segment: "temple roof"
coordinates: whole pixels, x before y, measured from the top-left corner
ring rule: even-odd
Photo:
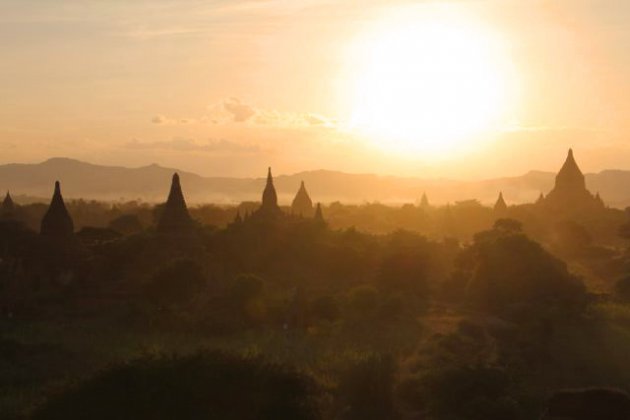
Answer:
[[[15,209],[15,205],[10,195],[9,191],[7,191],[6,195],[3,201],[1,209],[1,213],[3,217],[12,216],[14,213]]]
[[[192,227],[192,220],[189,215],[181,187],[179,175],[175,173],[172,178],[171,188],[166,202],[161,213],[157,228],[158,231],[164,233],[173,233],[188,229]]]
[[[423,192],[421,199],[420,205],[423,207],[429,207],[429,202],[428,198],[426,194],[426,192]]]
[[[40,232],[43,235],[57,237],[65,237],[73,235],[74,229],[73,221],[67,210],[61,193],[59,181],[56,181],[54,192],[50,205],[42,220]]]
[[[569,149],[567,157],[562,167],[556,177],[556,189],[562,189],[566,188],[571,189],[586,189],[585,182],[585,178],[582,172],[579,168],[574,157],[573,150]]]
[[[325,223],[325,222],[322,211],[321,205],[318,201],[316,208],[315,214],[314,216],[314,220],[319,223]]]
[[[299,189],[292,203],[291,207],[293,214],[304,216],[305,215],[312,215],[313,205],[312,201],[305,187],[304,181],[302,181]]]
[[[263,192],[262,201],[262,209],[272,209],[274,210],[278,208],[277,197],[276,191],[273,183],[273,179],[271,171],[271,167],[269,167],[268,170],[267,180],[265,188]]]
[[[498,212],[501,211],[506,211],[508,207],[503,197],[502,192],[501,193],[500,191],[499,196],[494,206],[494,210]]]

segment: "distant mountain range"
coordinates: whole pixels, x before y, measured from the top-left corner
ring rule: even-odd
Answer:
[[[230,204],[246,201],[259,200],[265,183],[265,176],[257,178],[203,177],[196,174],[156,165],[134,168],[95,165],[67,158],[53,158],[38,164],[12,164],[0,165],[0,188],[11,191],[18,202],[48,200],[52,193],[54,180],[61,180],[64,197],[115,201],[139,200],[153,202],[165,200],[170,184],[171,175],[177,171],[180,175],[183,189],[189,203],[205,203]],[[324,170],[317,170],[288,175],[275,176],[274,181],[281,204],[289,204],[303,179],[313,201],[327,203],[337,200],[346,203],[378,202],[396,204],[418,202],[423,192],[427,194],[430,202],[440,204],[471,199],[476,199],[486,204],[494,203],[500,190],[509,204],[533,202],[541,192],[547,194],[553,187],[555,174],[550,172],[532,171],[521,176],[472,181],[386,176],[371,174],[353,174]],[[616,170],[606,170],[598,173],[586,175],[587,187],[593,192],[599,192],[606,203],[612,207],[625,207],[630,205],[630,171]]]

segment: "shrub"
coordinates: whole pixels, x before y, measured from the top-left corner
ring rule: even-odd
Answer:
[[[630,275],[629,277],[625,277],[617,281],[615,285],[615,293],[617,297],[621,300],[625,302],[630,302]]]
[[[342,418],[367,420],[372,419],[393,419],[397,417],[394,402],[395,363],[392,357],[381,355],[370,355],[351,366],[341,375],[337,392],[338,403],[341,408]]]
[[[216,351],[203,351],[189,356],[167,356],[142,358],[111,368],[47,401],[34,414],[33,418],[37,420],[56,419],[156,419],[310,419],[319,417],[313,400],[315,389],[310,378],[290,368],[281,365],[269,363],[255,357],[243,357]]]
[[[199,264],[192,260],[188,259],[182,259],[174,262],[168,265],[156,273],[152,278],[146,288],[146,294],[149,300],[155,304],[161,306],[179,305],[190,301],[197,293],[201,291],[206,282],[202,268]]]

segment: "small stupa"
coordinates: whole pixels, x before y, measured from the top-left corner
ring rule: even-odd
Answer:
[[[326,224],[325,220],[323,216],[322,207],[321,209],[321,205],[318,201],[315,212],[314,219],[316,223],[324,225]]]
[[[193,227],[193,223],[188,211],[181,187],[179,175],[175,173],[172,178],[171,188],[166,202],[162,210],[157,226],[158,233],[181,233],[189,231]]]
[[[74,234],[74,225],[71,217],[66,208],[61,192],[59,181],[56,181],[54,192],[50,205],[41,222],[40,232],[44,236],[59,238],[70,237]]]
[[[420,203],[420,206],[423,208],[428,208],[430,205],[426,192],[423,192]]]
[[[293,201],[291,206],[291,210],[292,214],[299,216],[311,216],[313,213],[313,204],[311,199],[305,187],[304,181],[301,181],[300,187]]]
[[[281,210],[278,205],[277,194],[273,182],[273,178],[270,166],[269,166],[266,184],[262,196],[262,205],[252,216],[258,219],[265,219],[274,218],[282,214]]]
[[[507,211],[508,207],[504,199],[502,192],[500,192],[497,200],[494,206],[494,212],[497,213],[504,213]]]
[[[13,220],[16,216],[16,206],[10,195],[8,190],[2,204],[0,211],[0,219],[5,220]]]
[[[556,177],[554,189],[545,197],[543,204],[548,208],[555,210],[565,211],[586,210],[592,210],[605,207],[603,201],[589,192],[586,187],[585,177],[575,160],[573,150],[569,149],[567,157],[562,167]]]

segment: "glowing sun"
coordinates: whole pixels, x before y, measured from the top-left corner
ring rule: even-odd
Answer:
[[[354,62],[358,64],[355,70],[351,126],[389,151],[419,152],[440,156],[462,148],[469,148],[484,131],[492,128],[503,117],[510,98],[511,66],[504,53],[499,37],[449,8],[422,7],[403,11],[383,20],[353,45]]]

